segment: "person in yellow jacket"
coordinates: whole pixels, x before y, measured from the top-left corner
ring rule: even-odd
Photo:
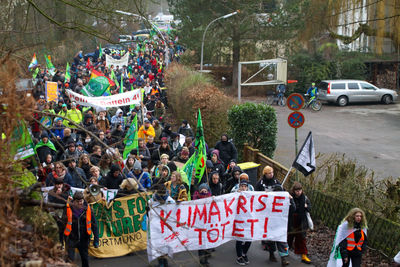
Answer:
[[[58,113],[57,115],[59,115],[63,117],[62,119],[63,119],[63,124],[65,127],[69,127],[69,125],[68,120],[64,119],[65,118],[67,117],[68,109],[66,104],[62,104],[62,108]]]
[[[67,115],[66,117],[70,120],[77,124],[80,124],[82,121],[82,114],[80,110],[76,108],[76,104],[77,103],[73,102],[71,104],[71,108],[72,109],[68,110]],[[69,123],[69,127],[73,129],[76,129],[76,126],[71,123]]]
[[[155,137],[155,131],[149,120],[146,118],[145,120],[144,118],[144,123],[139,129],[138,134],[138,138],[141,138],[145,140],[145,142],[146,144],[148,140],[148,136],[152,136]]]

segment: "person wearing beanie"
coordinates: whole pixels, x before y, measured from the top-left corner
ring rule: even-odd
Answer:
[[[148,119],[144,119],[144,121],[143,125],[139,128],[138,133],[138,138],[140,138],[144,139],[144,141],[146,144],[148,140],[148,136],[150,136],[155,137],[155,132],[153,127]]]
[[[207,183],[203,183],[199,185],[197,191],[196,190],[192,198],[193,200],[206,198],[211,197],[211,194],[210,189]],[[212,255],[211,254],[209,250],[198,250],[198,254],[200,261],[200,265],[204,267],[209,266],[208,258]]]
[[[249,178],[248,174],[243,172],[239,176],[239,180],[237,184],[232,188],[231,192],[239,192],[240,190],[241,183],[246,184],[246,191],[255,191],[253,185],[252,186],[249,182]]]
[[[67,206],[63,216],[64,228],[64,236],[69,262],[74,262],[75,254],[75,250],[78,249],[83,267],[89,267],[89,262],[88,249],[91,235],[93,234],[94,238],[93,243],[94,248],[99,248],[99,237],[96,217],[88,204],[84,200],[84,196],[82,192],[76,191],[73,197],[72,203],[67,203]]]
[[[183,163],[183,164],[186,163],[189,158],[189,151],[187,147],[183,147],[181,151],[178,154],[178,155],[173,158],[172,161]]]
[[[181,134],[185,136],[186,137],[190,137],[194,138],[194,134],[193,131],[188,123],[188,121],[187,120],[183,120],[181,125],[178,130],[178,134]]]
[[[148,172],[144,172],[142,168],[142,165],[140,160],[136,160],[133,167],[133,171],[129,172],[128,177],[136,179],[137,182],[138,180],[139,186],[139,190],[141,191],[145,191],[151,188],[151,181],[150,176]]]
[[[108,188],[109,189],[119,189],[120,185],[122,182],[124,178],[123,177],[121,174],[121,169],[119,165],[117,164],[112,164],[108,173],[104,178],[100,180],[101,185]]]

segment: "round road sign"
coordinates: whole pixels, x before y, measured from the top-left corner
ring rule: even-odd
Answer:
[[[299,128],[303,125],[305,120],[304,115],[300,112],[292,112],[288,117],[288,124],[293,128]]]
[[[287,99],[287,105],[289,109],[294,110],[300,110],[303,106],[305,101],[302,95],[298,93],[292,93]]]

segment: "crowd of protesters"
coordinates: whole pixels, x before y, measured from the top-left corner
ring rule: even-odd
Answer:
[[[182,180],[181,168],[195,152],[195,133],[187,120],[183,120],[180,126],[175,128],[164,121],[168,107],[167,92],[164,88],[164,71],[169,61],[178,60],[179,50],[171,43],[168,58],[162,42],[155,40],[139,44],[125,51],[107,50],[100,51],[99,47],[87,59],[80,50],[75,56],[70,70],[71,78],[65,80],[65,74],[57,70],[52,77],[45,68],[38,74],[34,95],[37,100],[36,109],[30,126],[39,163],[38,180],[45,186],[54,186],[49,195],[49,202],[62,204],[72,202],[65,213],[63,218],[59,218],[60,242],[66,241],[69,260],[73,260],[75,247],[79,250],[83,266],[88,266],[88,255],[87,251],[91,229],[95,235],[94,246],[98,247],[98,237],[96,233],[96,221],[88,204],[102,200],[101,194],[95,196],[90,193],[89,185],[97,185],[109,189],[118,189],[117,198],[142,191],[153,190],[154,194],[151,203],[171,203],[194,199],[198,199],[241,191],[284,191],[283,187],[275,177],[273,167],[266,166],[256,184],[251,184],[248,174],[238,166],[238,155],[236,147],[227,134],[223,134],[220,139],[212,148],[208,143],[206,169],[201,180],[189,185]],[[129,53],[129,65],[113,69],[117,79],[123,81],[123,91],[142,88],[144,98],[143,105],[104,109],[83,107],[71,102],[64,91],[68,88],[79,94],[87,84],[92,70],[97,70],[107,76],[111,76],[111,68],[106,67],[105,52],[118,59],[125,53]],[[290,192],[291,197],[289,217],[288,242],[262,242],[264,249],[269,252],[269,261],[276,262],[275,250],[278,250],[282,266],[289,265],[287,258],[290,249],[301,256],[301,261],[310,264],[306,243],[306,232],[309,227],[307,215],[311,210],[310,200],[305,196],[301,184],[295,182]],[[125,160],[121,156],[125,146],[123,141],[132,124],[137,115],[138,148],[132,150]],[[44,95],[44,84],[47,80],[57,82],[61,94],[57,102],[46,102]],[[251,246],[251,242],[236,241],[236,264],[246,265],[250,262],[247,253]],[[209,266],[208,260],[214,250],[199,250],[199,260],[202,266]],[[53,113],[51,126],[43,126],[40,122],[42,117]],[[345,254],[345,264],[356,259],[352,266],[357,266],[358,260],[354,253]],[[82,193],[78,192],[71,197],[71,187],[86,189]],[[168,262],[165,256],[158,259],[159,266],[167,266]],[[111,94],[120,93],[120,84],[110,89]]]

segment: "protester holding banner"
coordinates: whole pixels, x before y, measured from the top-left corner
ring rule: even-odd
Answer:
[[[308,252],[306,244],[306,237],[307,229],[309,229],[307,215],[311,210],[311,202],[303,192],[302,185],[298,182],[294,182],[290,193],[293,198],[296,207],[295,211],[289,214],[288,242],[289,248],[294,248],[295,254],[301,255],[301,261],[307,264],[311,264],[311,261],[308,257]]]
[[[236,250],[237,258],[236,263],[242,266],[248,265],[250,263],[248,258],[247,253],[251,245],[251,242],[236,241]],[[244,179],[243,178],[240,182],[238,192],[248,191],[249,187],[248,181]]]
[[[193,200],[206,198],[211,197],[211,193],[208,184],[204,183],[200,184],[197,190],[193,196]],[[208,260],[211,256],[211,255],[210,251],[206,249],[207,250],[198,250],[198,254],[200,261],[200,265],[204,267],[209,267],[210,265],[208,261]]]

